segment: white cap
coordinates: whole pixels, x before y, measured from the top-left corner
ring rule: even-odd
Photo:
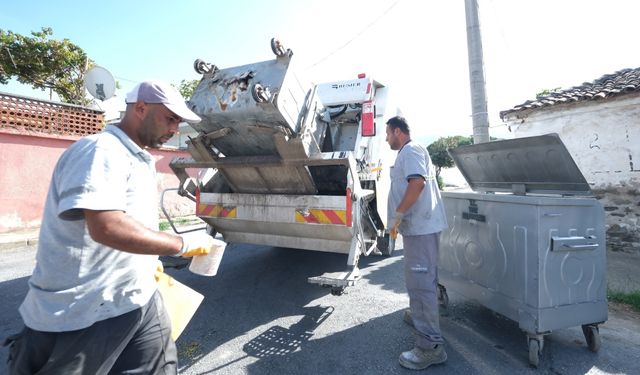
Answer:
[[[186,104],[184,99],[175,87],[160,81],[145,81],[136,85],[133,90],[126,95],[125,101],[127,104],[139,102],[154,104],[161,103],[171,111],[185,121],[191,123],[197,123],[201,121],[201,118],[189,109]]]

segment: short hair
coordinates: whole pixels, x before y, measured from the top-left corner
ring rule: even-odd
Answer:
[[[386,124],[393,130],[394,129],[399,129],[404,133],[408,135],[410,134],[410,129],[407,121],[404,117],[400,116],[396,116],[389,119]]]

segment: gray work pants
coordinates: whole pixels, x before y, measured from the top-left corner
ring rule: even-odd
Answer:
[[[177,374],[177,353],[175,344],[171,338],[171,323],[165,309],[160,295],[157,291],[147,305],[119,316],[101,321],[81,330],[66,332],[41,332],[25,327],[21,333],[9,339],[10,350],[9,357],[9,373],[13,375],[54,374],[66,375],[143,374]]]
[[[440,331],[437,292],[438,273],[437,273],[439,250],[439,233],[411,236],[403,236],[404,252],[405,281],[410,301],[410,308],[416,336],[415,346],[423,349],[430,348],[437,344],[443,343],[443,339]]]

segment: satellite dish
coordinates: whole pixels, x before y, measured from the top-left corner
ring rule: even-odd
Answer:
[[[85,75],[84,84],[85,82],[85,87],[93,97],[102,101],[111,98],[115,93],[115,80],[109,71],[99,66],[93,66]]]

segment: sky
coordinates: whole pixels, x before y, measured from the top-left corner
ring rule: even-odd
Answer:
[[[52,27],[55,39],[68,39],[82,48],[92,60],[112,73],[121,87],[114,98],[95,104],[111,118],[124,106],[124,96],[137,82],[148,79],[159,79],[175,84],[200,77],[193,69],[193,60],[199,58],[223,68],[274,59],[269,42],[274,36],[293,51],[292,68],[304,80],[317,83],[353,79],[361,72],[386,85],[411,127],[413,137],[428,143],[442,136],[472,135],[472,126],[464,0],[244,0],[224,1],[184,0],[179,2],[156,0],[70,1],[4,0],[0,14],[0,28],[26,35],[43,27]],[[490,128],[490,136],[511,139],[511,134],[499,118],[499,112],[529,100],[545,89],[570,88],[622,69],[640,67],[640,50],[637,46],[637,16],[640,12],[640,1],[634,0],[478,0]],[[49,94],[14,82],[0,86],[0,91],[47,99]]]

